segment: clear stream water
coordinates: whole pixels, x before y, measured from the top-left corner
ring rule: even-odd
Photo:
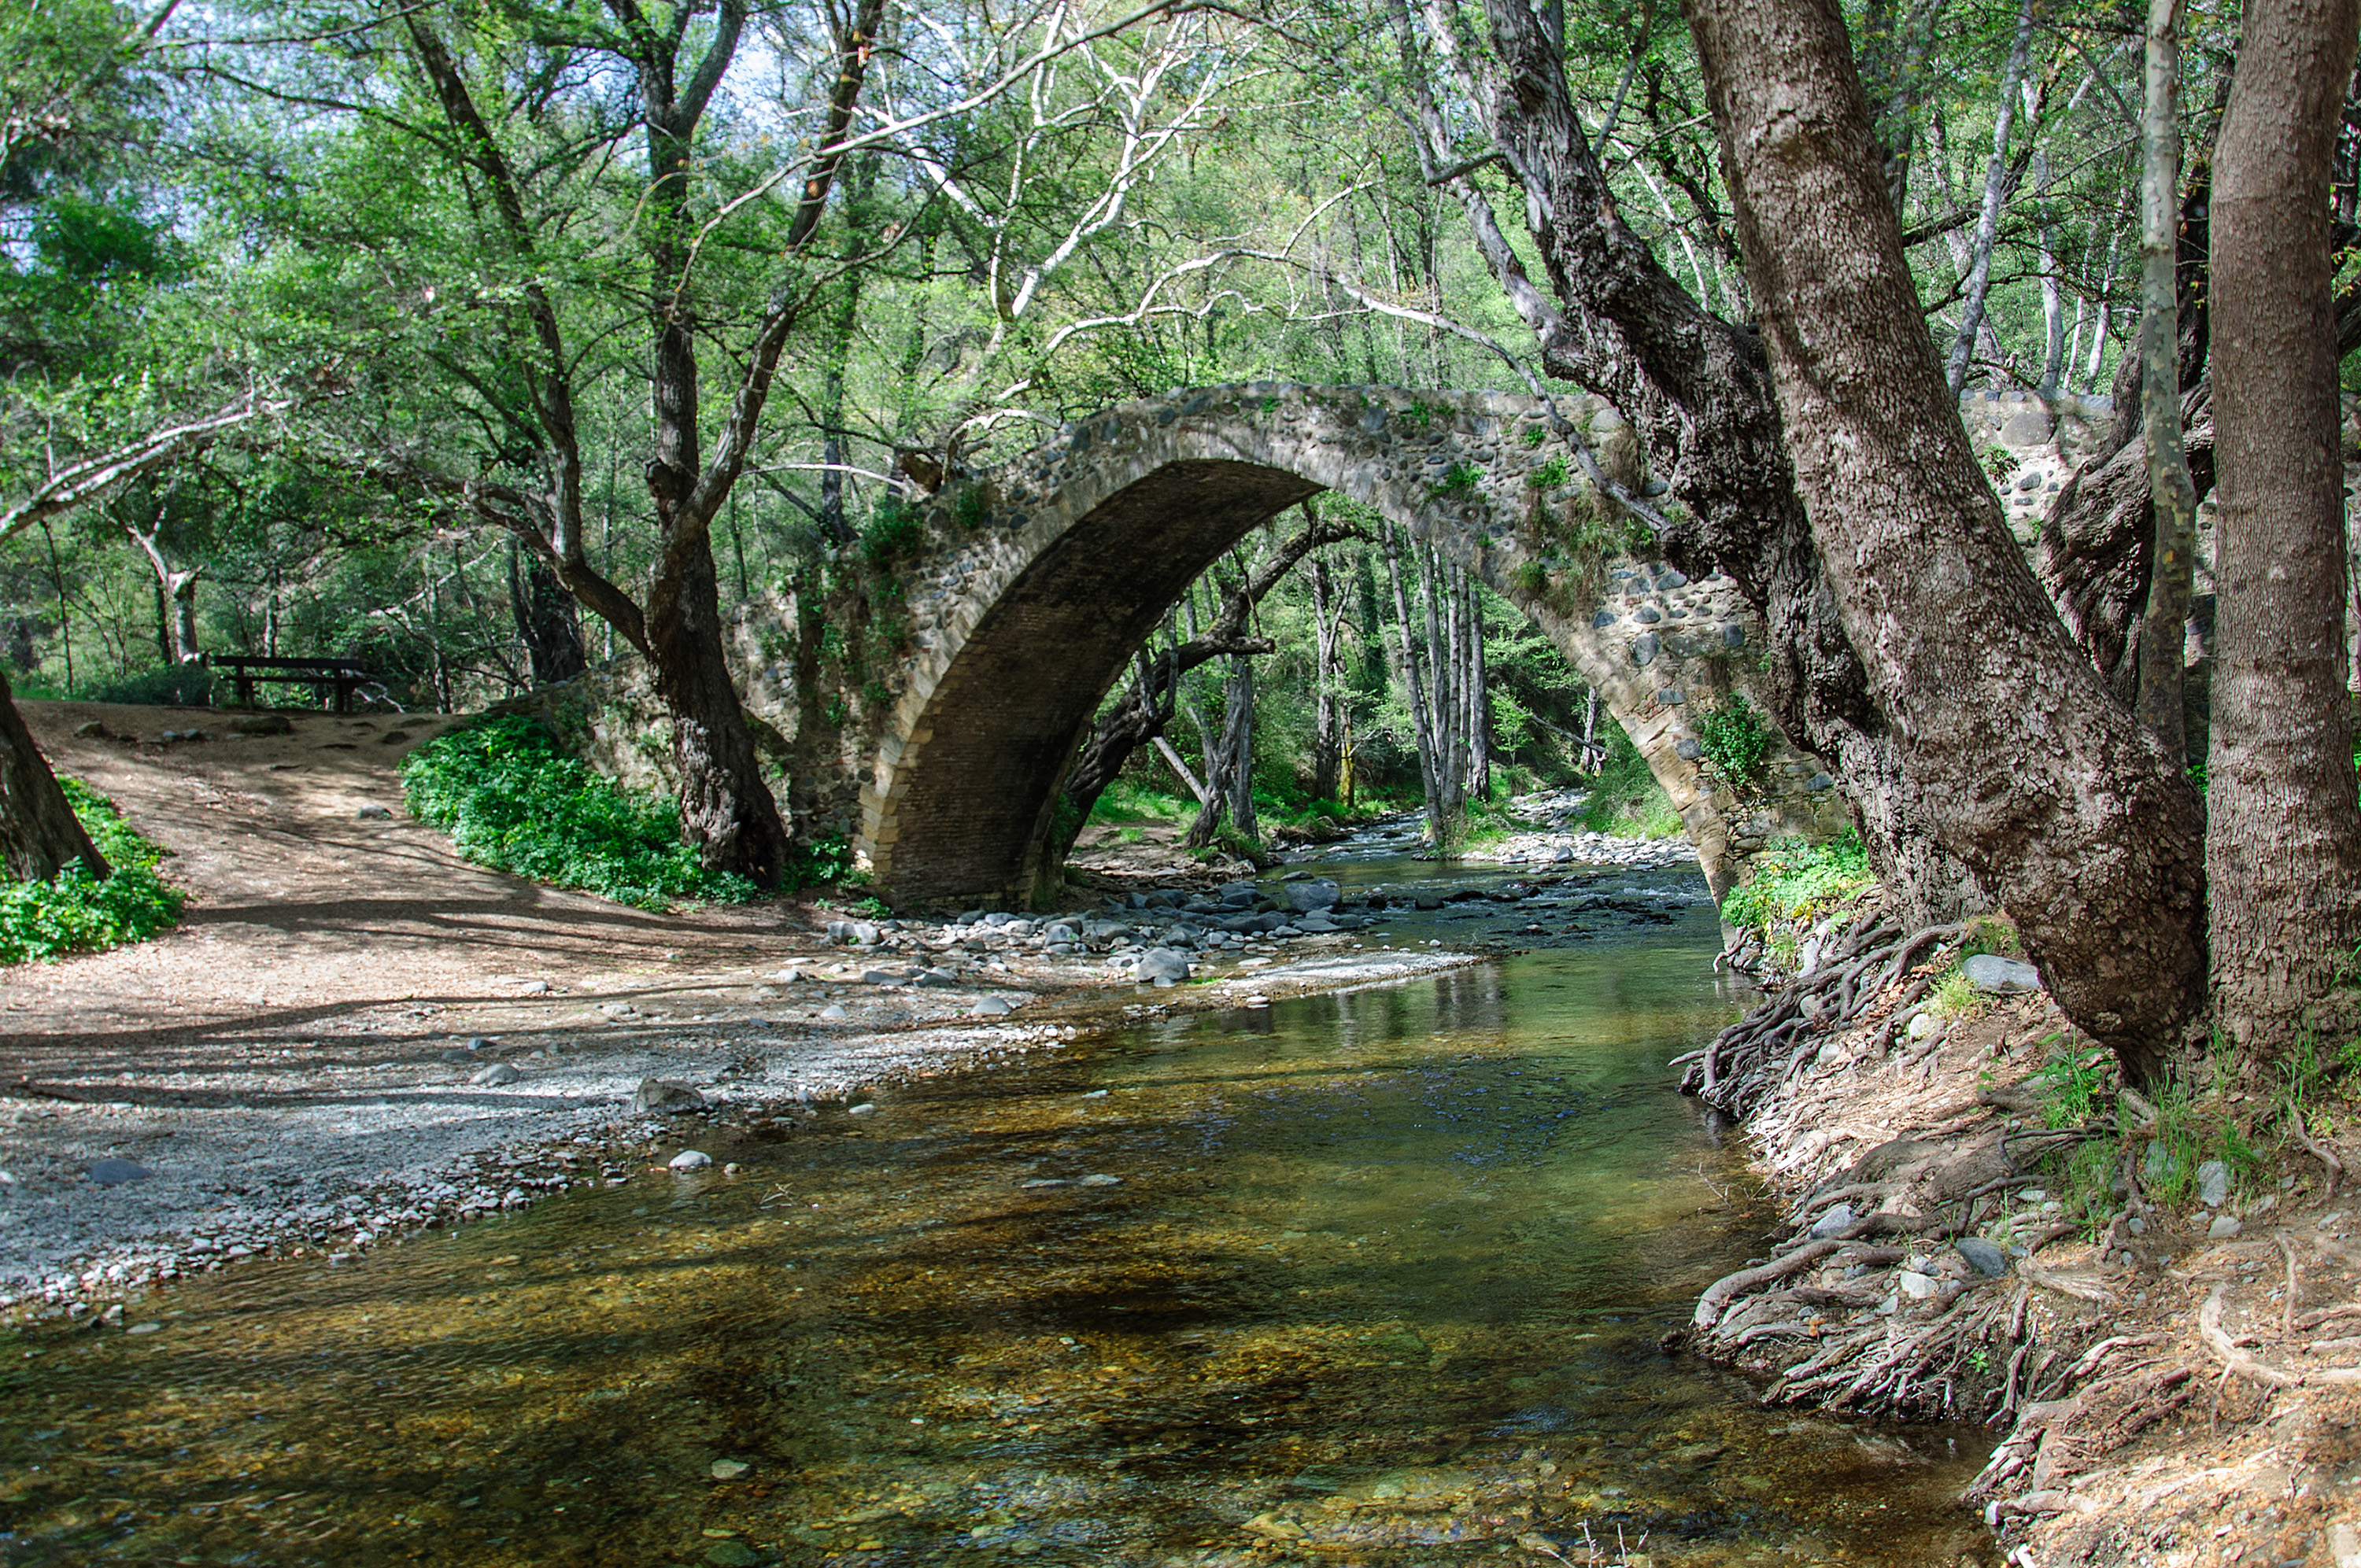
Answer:
[[[0,1563],[78,1563],[889,1564],[1538,1563],[1644,1553],[1651,1563],[1945,1563],[1988,1548],[1953,1497],[1985,1452],[1971,1429],[1888,1429],[1760,1408],[1747,1381],[1656,1348],[1708,1280],[1743,1261],[1763,1222],[1724,1206],[1739,1165],[1674,1092],[1664,1063],[1731,1014],[1710,908],[1682,905],[1675,921],[1353,994],[1144,1022],[1011,1066],[876,1092],[874,1110],[706,1149],[741,1175],[643,1176],[331,1267],[313,1258],[254,1263],[150,1297],[129,1314],[166,1325],[148,1336],[52,1329],[0,1341]],[[1469,933],[1443,913],[1389,927],[1397,942]],[[1599,885],[1686,887],[1695,874],[1606,872]]]

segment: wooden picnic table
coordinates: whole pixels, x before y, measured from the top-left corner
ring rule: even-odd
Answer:
[[[255,685],[265,684],[309,685],[318,690],[333,689],[334,710],[340,715],[348,714],[354,690],[375,679],[359,661],[333,658],[285,658],[240,655],[207,655],[207,666],[224,671],[235,684],[239,706],[253,707]]]

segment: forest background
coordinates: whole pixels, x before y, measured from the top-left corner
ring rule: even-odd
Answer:
[[[5,25],[8,140],[0,175],[0,497],[14,504],[0,547],[0,650],[20,695],[148,701],[203,691],[198,652],[357,658],[404,707],[467,711],[632,650],[611,619],[586,613],[533,531],[491,515],[479,492],[544,462],[548,408],[526,344],[538,294],[563,339],[585,560],[632,596],[665,565],[645,464],[664,440],[664,322],[675,322],[726,389],[769,350],[777,378],[710,532],[723,614],[824,598],[829,575],[890,547],[909,499],[949,466],[999,461],[1090,410],[1180,387],[1250,378],[1516,389],[1529,340],[1416,131],[1409,12],[1382,5],[1104,7],[497,5],[131,6],[43,0]],[[1678,821],[1570,667],[1512,609],[1335,497],[1319,500],[1323,543],[1253,598],[1227,647],[1186,677],[1173,724],[1183,752],[1134,747],[1100,814],[1195,812],[1202,837],[1369,803],[1446,795],[1439,818],[1607,765],[1589,824],[1664,834]],[[1927,323],[1958,387],[2104,394],[2137,322],[2139,16],[2116,5],[1879,2],[1847,13],[1889,88],[1895,189]],[[1689,29],[1674,5],[1555,12],[1570,86],[1625,222],[1698,300],[1734,321],[1751,310]],[[2196,5],[2182,52],[2185,141],[2202,155],[2220,115],[2235,19]],[[1173,620],[1178,638],[1209,628],[1309,521],[1291,513],[1207,576]],[[1436,778],[1442,691],[1454,683],[1468,716]],[[651,105],[688,105],[664,133],[682,177],[659,179]],[[847,143],[815,203],[813,148]],[[840,87],[850,38],[864,76],[848,106]],[[453,84],[470,93],[480,146],[452,109]]]

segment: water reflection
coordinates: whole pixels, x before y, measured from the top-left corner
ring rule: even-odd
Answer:
[[[146,1337],[48,1334],[0,1347],[0,1554],[7,1563],[1447,1563],[1644,1535],[1653,1563],[1947,1562],[1978,1536],[1945,1502],[1981,1460],[1965,1433],[1893,1433],[1757,1409],[1745,1384],[1655,1349],[1702,1284],[1742,1256],[1750,1238],[1712,1208],[1729,1160],[1667,1084],[1664,1060],[1727,1017],[1709,913],[1644,939],[1551,952],[1338,997],[1152,1022],[1025,1067],[879,1094],[876,1110],[707,1149],[741,1177],[651,1178],[387,1252],[353,1269],[269,1264],[146,1304],[164,1331]]]

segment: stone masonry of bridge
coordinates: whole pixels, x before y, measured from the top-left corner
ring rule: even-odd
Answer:
[[[1184,587],[1250,530],[1323,489],[1348,497],[1442,549],[1533,620],[1597,690],[1672,798],[1717,894],[1742,880],[1749,858],[1773,836],[1831,836],[1850,820],[1842,796],[1820,762],[1778,743],[1758,784],[1742,797],[1700,760],[1699,720],[1756,677],[1762,629],[1726,578],[1694,580],[1644,557],[1609,557],[1618,509],[1596,495],[1537,398],[1250,381],[1128,403],[1065,426],[1042,447],[995,469],[953,477],[924,509],[919,540],[863,593],[895,600],[895,648],[820,690],[796,676],[797,623],[857,619],[840,598],[816,615],[783,599],[741,611],[732,655],[749,712],[775,730],[797,771],[796,830],[813,839],[845,830],[887,901],[908,905],[1030,901],[1045,884],[1044,850],[1062,777],[1099,704]],[[1971,395],[1961,412],[2027,545],[2053,491],[2104,427],[2104,402]],[[618,664],[565,697],[588,755],[619,777],[667,785],[661,725],[636,670]],[[1637,491],[1646,481],[1625,422],[1599,399],[1569,395],[1555,405],[1616,480]],[[840,578],[862,576],[849,549]]]
[[[1600,693],[1675,805],[1717,892],[1735,883],[1745,857],[1773,833],[1828,834],[1846,818],[1831,779],[1816,760],[1781,750],[1745,802],[1700,765],[1697,720],[1754,676],[1761,630],[1726,578],[1693,581],[1654,561],[1602,559],[1596,520],[1603,510],[1539,399],[1253,381],[1126,404],[1067,426],[1045,447],[998,470],[950,482],[928,513],[929,550],[908,572],[911,652],[862,787],[859,846],[889,901],[920,904],[1029,896],[1052,869],[1041,862],[1061,779],[1099,703],[1186,587],[1254,527],[1323,489],[1348,497],[1437,547],[1530,617]],[[1564,399],[1559,411],[1611,465],[1633,449],[1620,419],[1596,399]]]

